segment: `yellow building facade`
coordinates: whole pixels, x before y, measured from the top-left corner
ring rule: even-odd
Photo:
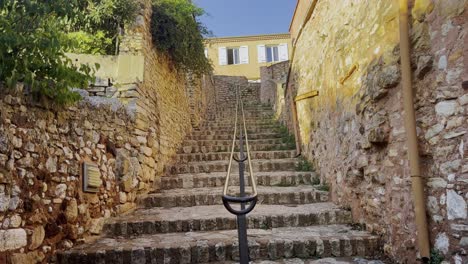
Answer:
[[[233,37],[211,38],[205,39],[205,54],[212,62],[214,69],[214,74],[219,75],[244,76],[250,80],[260,80],[260,67],[264,66],[268,66],[275,63],[289,60],[292,51],[290,33],[276,34]]]

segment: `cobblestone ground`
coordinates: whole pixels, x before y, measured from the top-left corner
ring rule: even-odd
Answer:
[[[207,263],[235,263],[238,258],[237,234],[235,217],[226,211],[222,205],[221,194],[227,168],[233,127],[231,107],[213,114],[214,118],[189,136],[177,155],[175,165],[167,168],[167,175],[161,178],[160,190],[141,200],[140,208],[132,214],[113,219],[105,224],[105,235],[93,242],[83,244],[58,254],[57,263]],[[384,262],[364,260],[378,258],[381,252],[379,238],[365,231],[355,229],[351,223],[351,212],[329,202],[326,187],[317,185],[318,177],[304,162],[295,157],[294,144],[286,136],[278,123],[273,121],[273,110],[254,102],[245,107],[254,169],[258,181],[259,203],[248,217],[248,229],[250,256],[254,263],[340,263],[379,264]],[[238,169],[236,164],[233,169],[231,193],[235,194],[238,189]]]

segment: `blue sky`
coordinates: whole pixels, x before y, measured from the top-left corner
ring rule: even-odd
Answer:
[[[201,20],[213,33],[215,37],[234,36],[263,34],[282,33],[288,32],[290,23],[296,4],[296,0],[194,0],[194,3],[203,8],[210,15],[201,17]]]

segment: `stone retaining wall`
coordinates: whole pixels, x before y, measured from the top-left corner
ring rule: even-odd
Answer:
[[[213,106],[216,99],[213,82],[210,76],[198,78],[176,71],[167,54],[158,53],[152,45],[149,29],[151,14],[151,1],[147,1],[136,24],[127,30],[121,48],[122,57],[142,58],[143,77],[123,82],[125,91],[120,87],[116,90],[111,78],[101,77],[86,90],[78,90],[84,99],[73,106],[61,109],[48,107],[31,101],[19,91],[0,95],[0,263],[22,263],[52,262],[56,250],[69,248],[75,244],[85,242],[93,235],[99,235],[107,218],[128,212],[136,207],[137,202],[149,192],[158,189],[164,168],[171,163],[176,152],[186,135],[206,117],[207,109]],[[99,168],[102,183],[95,194],[83,192],[83,162],[90,162]]]
[[[385,252],[398,263],[414,263],[417,256],[416,230],[408,164],[400,79],[398,36],[398,3],[394,1],[340,2],[318,1],[311,19],[305,26],[297,43],[289,85],[286,90],[285,105],[290,104],[295,96],[318,90],[320,95],[297,102],[298,115],[303,154],[313,161],[322,178],[322,182],[331,186],[332,199],[341,205],[352,209],[354,222],[365,224],[367,229],[382,235],[385,242]],[[451,263],[465,263],[467,259],[466,250],[468,243],[467,207],[468,193],[468,163],[467,156],[468,126],[467,119],[468,91],[461,84],[468,79],[467,60],[468,14],[464,0],[439,1],[420,0],[414,4],[412,26],[412,51],[414,88],[416,93],[415,103],[420,150],[424,180],[426,184],[427,208],[431,246],[439,251]],[[287,123],[291,124],[292,114],[286,106]]]

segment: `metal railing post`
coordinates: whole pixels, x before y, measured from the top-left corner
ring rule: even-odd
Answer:
[[[249,254],[248,245],[247,232],[246,215],[237,215],[238,234],[239,246],[239,256],[241,264],[248,263],[249,261]],[[240,198],[245,197],[245,181],[244,174],[245,166],[244,162],[245,158],[244,149],[243,129],[240,129],[239,138],[239,158],[238,162],[239,172]],[[241,203],[241,210],[245,210],[245,203]]]
[[[237,216],[238,239],[239,253],[239,259],[241,264],[249,264],[249,254],[247,234],[247,226],[246,215],[254,209],[257,201],[257,195],[256,184],[252,168],[247,132],[245,121],[245,116],[242,101],[238,85],[236,88],[236,113],[232,145],[227,174],[222,197],[224,206],[228,211]],[[239,180],[240,196],[238,197],[229,196],[227,193],[229,184],[232,161],[233,159],[238,163],[239,171]],[[245,161],[248,161],[250,175],[253,193],[251,196],[246,196],[245,189],[245,179],[244,175],[245,171]],[[240,128],[239,135],[239,159],[234,157],[235,143],[237,136],[237,131],[239,108],[241,109],[242,123],[239,123]],[[236,203],[240,204],[240,210],[237,210],[231,207],[230,203]],[[247,156],[245,155],[244,148],[244,139],[245,143]],[[249,204],[247,208],[246,207],[247,202]]]

